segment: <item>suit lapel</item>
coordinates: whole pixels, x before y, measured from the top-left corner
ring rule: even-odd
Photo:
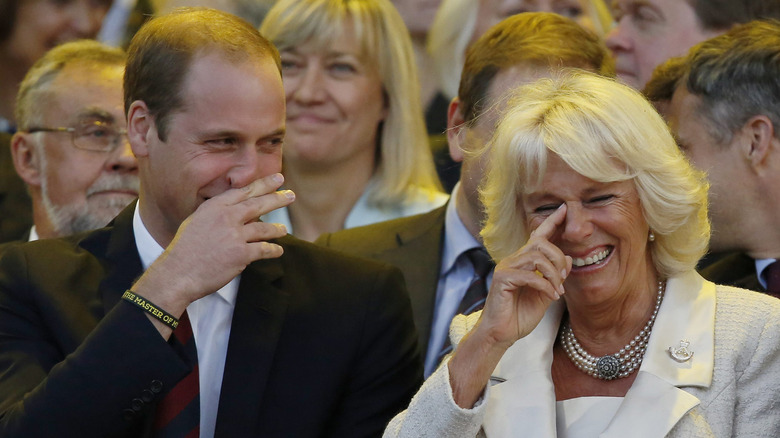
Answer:
[[[715,288],[714,283],[706,282],[697,273],[691,272],[670,279],[667,284],[667,291],[651,335],[643,362],[636,379],[617,412],[613,420],[601,436],[606,437],[634,436],[639,437],[664,436],[673,428],[688,411],[699,404],[699,399],[680,388],[689,387],[710,387],[714,369]],[[683,339],[687,341],[694,354],[688,361],[676,362],[667,350],[671,347],[678,347]]]
[[[253,263],[242,273],[233,316],[218,411],[215,436],[220,437],[242,436],[255,429],[259,412],[258,407],[261,403],[287,307],[289,296],[274,283],[284,274],[281,259],[270,259]]]
[[[650,338],[645,358],[635,381],[602,437],[654,437],[666,435],[686,413],[699,404],[699,399],[682,389],[686,387],[710,387],[714,370],[714,343],[715,287],[693,271],[668,280],[666,294]],[[522,436],[556,436],[556,410],[555,395],[550,373],[552,361],[551,346],[555,340],[563,311],[563,304],[557,303],[551,306],[535,330],[525,338],[518,341],[509,349],[493,372],[489,398],[490,406],[486,413],[483,426],[487,436],[518,436],[517,431],[522,431]],[[673,361],[667,348],[678,346],[681,340],[688,340],[695,355],[689,360],[681,362]]]
[[[555,341],[562,316],[565,308],[562,302],[552,304],[534,331],[524,338],[514,343],[501,360],[492,374],[489,399],[490,407],[486,412],[483,427],[487,436],[556,437],[556,399],[551,373],[552,359],[552,346]]]
[[[673,428],[688,411],[699,404],[699,399],[694,396],[653,374],[640,371],[609,426],[600,436],[604,438],[622,438],[628,436],[639,438],[650,438],[664,436]]]
[[[440,269],[446,205],[420,217],[420,221],[400,231],[396,235],[397,247],[386,251],[382,254],[381,259],[400,268],[405,274],[406,285],[411,299],[415,324],[419,335],[421,351],[424,355],[428,347]]]
[[[104,314],[109,312],[121,298],[122,295],[142,273],[143,269],[136,245],[133,230],[133,217],[136,203],[132,203],[121,212],[109,225],[105,233],[101,231],[94,233],[84,240],[81,245],[96,256],[103,263],[106,274],[99,284],[99,296],[103,303]]]

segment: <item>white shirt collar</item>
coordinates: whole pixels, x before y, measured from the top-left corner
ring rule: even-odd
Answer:
[[[769,258],[771,259],[759,259],[755,260],[756,274],[758,277],[759,282],[764,289],[767,289],[767,283],[764,277],[763,272],[768,266],[778,259]]]
[[[39,236],[37,233],[37,231],[35,226],[34,224],[31,228],[28,240],[28,242],[36,241],[39,240]]]

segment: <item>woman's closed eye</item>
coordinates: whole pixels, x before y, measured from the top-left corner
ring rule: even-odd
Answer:
[[[545,214],[550,214],[556,210],[561,206],[561,203],[555,203],[551,204],[547,204],[539,206],[534,209],[534,213]]]
[[[591,198],[586,201],[587,204],[593,205],[597,205],[606,203],[610,201],[615,198],[615,196],[611,194],[607,194],[605,195],[601,195]]]

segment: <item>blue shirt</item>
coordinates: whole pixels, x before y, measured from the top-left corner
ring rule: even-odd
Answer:
[[[425,358],[424,376],[427,378],[435,369],[438,364],[438,357],[448,335],[450,323],[455,314],[462,299],[475,276],[474,268],[464,253],[473,248],[482,247],[481,243],[473,237],[461,220],[456,210],[457,192],[460,188],[458,183],[453,190],[451,201],[446,207],[441,267],[436,294],[434,311],[428,347]],[[487,280],[488,289],[492,279],[491,272]]]

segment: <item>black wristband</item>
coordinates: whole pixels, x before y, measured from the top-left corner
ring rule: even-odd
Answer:
[[[170,328],[175,330],[179,324],[179,320],[144,298],[136,294],[130,290],[126,290],[122,297],[122,298],[127,301],[134,304],[154,317]]]

